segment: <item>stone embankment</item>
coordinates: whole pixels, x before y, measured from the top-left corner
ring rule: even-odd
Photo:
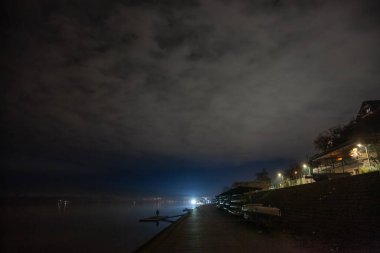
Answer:
[[[380,171],[371,173],[325,181],[275,190],[258,192],[250,195],[250,201],[254,203],[261,203],[267,206],[272,206],[280,208],[282,213],[281,220],[281,225],[296,232],[305,236],[310,241],[314,238],[330,240],[334,242],[341,247],[348,246],[360,249],[380,249]]]

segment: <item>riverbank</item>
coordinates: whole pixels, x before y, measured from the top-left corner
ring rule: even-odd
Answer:
[[[262,191],[250,194],[250,202],[276,207],[281,210],[281,226],[292,231],[296,234],[309,238],[304,242],[311,244],[315,241],[325,241],[331,244],[335,248],[360,252],[366,252],[371,251],[380,252],[380,232],[378,228],[380,221],[380,171],[370,173],[323,181],[310,184],[291,187],[275,190]]]
[[[136,253],[141,252],[145,252],[150,248],[158,241],[162,241],[162,240],[170,235],[173,230],[174,232],[176,228],[186,219],[191,215],[191,212],[187,212],[189,213],[185,214],[181,217],[176,220],[170,225],[168,226],[149,240],[134,251],[132,252]]]

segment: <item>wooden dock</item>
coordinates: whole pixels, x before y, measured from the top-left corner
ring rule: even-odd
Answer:
[[[286,233],[280,231],[270,232],[264,232],[250,223],[245,222],[234,216],[229,215],[221,210],[212,205],[207,205],[195,209],[189,216],[182,218],[145,245],[135,252],[153,252],[158,253],[163,252],[167,253],[174,252],[267,252],[311,252],[302,247],[302,242],[296,240]],[[315,253],[320,251],[311,251]]]
[[[145,218],[138,220],[141,222],[156,222],[164,220],[168,218],[168,216],[150,216],[152,217]]]

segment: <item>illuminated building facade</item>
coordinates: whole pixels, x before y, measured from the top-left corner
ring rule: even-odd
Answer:
[[[341,143],[330,148],[324,152],[317,154],[311,158],[310,163],[314,177],[315,178],[322,174],[327,174],[354,175],[380,169],[380,165],[379,161],[380,155],[380,100],[375,100],[373,101],[365,101],[360,108],[357,116],[355,120],[344,127],[341,134],[344,138],[345,142]]]

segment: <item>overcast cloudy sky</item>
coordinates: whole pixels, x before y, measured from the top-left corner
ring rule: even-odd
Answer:
[[[78,188],[103,185],[105,189],[133,191],[149,186],[146,193],[152,193],[163,187],[166,191],[191,192],[196,187],[212,193],[235,179],[244,179],[263,167],[274,169],[286,166],[291,161],[300,161],[315,153],[313,141],[317,134],[331,126],[347,122],[355,116],[362,101],[380,99],[380,37],[379,0],[326,1],[276,0],[142,1],[52,1],[46,0],[24,1],[5,1],[3,8],[1,36],[2,129],[5,136],[3,159],[7,163],[2,169],[9,190],[18,183],[33,188],[29,178],[35,174],[40,190],[58,187]],[[161,175],[160,183],[149,174],[154,173]],[[188,184],[189,177],[195,184]]]

